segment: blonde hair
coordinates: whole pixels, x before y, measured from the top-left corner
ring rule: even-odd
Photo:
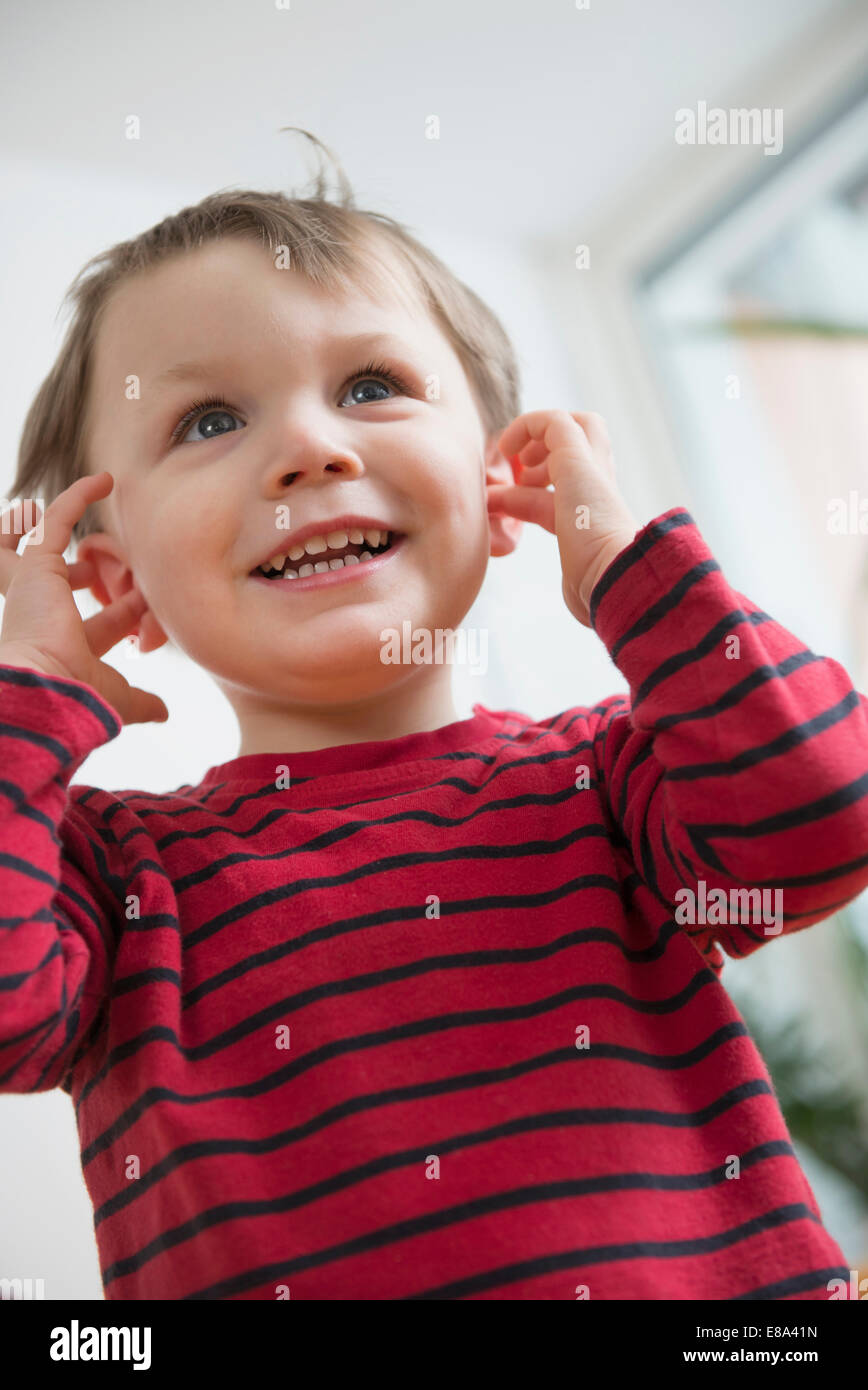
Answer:
[[[501,323],[488,306],[400,223],[385,214],[359,209],[345,172],[327,147],[307,130],[287,126],[310,139],[320,160],[312,196],[303,198],[249,190],[222,190],[168,217],[132,240],[121,242],[88,261],[68,288],[62,304],[73,304],[73,315],[58,357],[30,405],[20,441],[13,497],[43,497],[45,507],[77,478],[87,473],[88,419],[94,346],[102,317],[114,291],[126,280],[171,258],[229,236],[257,240],[274,254],[287,247],[291,265],[314,284],[341,291],[357,286],[370,292],[372,280],[394,292],[399,287],[396,267],[409,290],[438,324],[460,358],[479,409],[486,435],[502,430],[520,410],[520,378],[514,350]],[[72,532],[75,542],[101,527],[95,503],[89,507]],[[341,196],[334,200],[327,198],[327,182],[320,151],[334,162]],[[394,254],[391,260],[381,254],[385,247]]]

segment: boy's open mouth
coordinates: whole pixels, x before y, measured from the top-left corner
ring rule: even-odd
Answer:
[[[403,533],[376,529],[352,529],[342,532],[308,537],[304,542],[292,547],[287,554],[274,556],[267,562],[251,571],[252,577],[264,578],[269,581],[303,579],[368,564],[385,554],[405,538]]]

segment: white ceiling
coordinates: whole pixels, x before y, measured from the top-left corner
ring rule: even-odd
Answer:
[[[44,160],[182,186],[189,201],[225,186],[298,187],[309,175],[302,137],[277,134],[285,124],[304,125],[336,149],[363,206],[375,207],[424,231],[460,221],[468,236],[490,236],[493,224],[518,241],[576,221],[614,197],[659,153],[671,152],[675,109],[705,99],[711,104],[776,104],[766,74],[804,34],[842,6],[839,0],[595,0],[583,11],[571,0],[449,0],[415,5],[404,0],[287,0],[180,0],[87,0],[0,5],[2,41],[0,112],[6,156],[16,160]],[[124,120],[133,113],[141,119],[142,139],[126,140]],[[425,139],[425,117],[440,117],[441,139]]]

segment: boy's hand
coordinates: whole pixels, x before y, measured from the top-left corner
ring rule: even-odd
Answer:
[[[568,608],[581,624],[589,627],[589,600],[593,588],[609,564],[632,541],[640,527],[621,496],[614,479],[614,463],[604,418],[595,413],[571,413],[561,410],[539,410],[520,415],[505,429],[498,442],[501,452],[521,464],[520,481],[516,486],[489,486],[488,513],[501,512],[540,525],[557,536],[563,575],[563,595]]]
[[[4,522],[0,536],[0,591],[6,596],[0,638],[0,663],[30,667],[44,674],[72,678],[90,685],[112,705],[124,724],[167,720],[169,711],[158,696],[131,686],[115,668],[98,659],[132,631],[148,604],[135,587],[91,617],[83,621],[71,591],[89,586],[95,574],[91,562],[67,564],[62,555],[70,542],[73,528],[89,504],[109,494],[114,480],[109,472],[77,479],[51,503],[44,515],[42,543],[29,543],[20,557],[16,552],[20,537],[28,528],[23,515],[14,516],[12,527]],[[33,503],[32,530],[38,522],[38,504]]]

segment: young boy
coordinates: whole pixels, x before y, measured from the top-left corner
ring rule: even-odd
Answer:
[[[766,1068],[719,978],[724,961],[824,919],[868,886],[868,706],[838,663],[816,655],[728,584],[688,512],[677,507],[640,527],[619,494],[603,420],[556,409],[519,414],[515,359],[497,318],[396,222],[323,196],[306,199],[230,191],[186,209],[82,271],[67,343],[27,417],[15,494],[47,496],[39,541],[16,551],[30,518],[2,534],[0,883],[2,887],[0,1085],[10,1092],[62,1087],[74,1101],[107,1299],[830,1299],[849,1272],[796,1158]],[[455,719],[447,663],[383,660],[385,632],[456,630],[480,590],[489,557],[512,551],[527,520],[557,537],[568,610],[603,640],[631,692],[543,719],[475,704],[471,719]],[[133,631],[145,653],[171,640],[214,676],[239,718],[240,754],[173,792],[108,791],[71,782],[83,759],[130,723],[167,718],[162,700],[130,685],[100,657]],[[88,587],[104,609],[82,622],[72,591]]]

